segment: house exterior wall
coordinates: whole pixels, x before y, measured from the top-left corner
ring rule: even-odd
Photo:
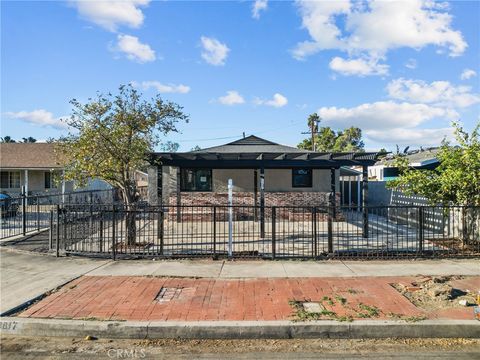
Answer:
[[[331,174],[329,169],[313,169],[312,176],[312,187],[304,188],[298,188],[292,187],[292,169],[265,169],[265,206],[325,206],[329,204]],[[254,205],[254,169],[212,169],[212,192],[195,192],[181,191],[180,196],[180,205],[223,205],[227,204],[228,191],[227,187],[228,179],[233,179],[234,205]],[[177,205],[177,167],[163,166],[162,171],[162,195],[163,203],[172,206]],[[339,179],[339,170],[336,170],[336,179],[337,201],[339,203],[340,184]],[[260,197],[260,173],[257,177],[257,203]]]
[[[312,187],[300,188],[292,187],[292,169],[265,169],[265,192],[331,192],[330,181],[330,169],[313,169],[312,176]],[[227,192],[228,179],[232,179],[234,187],[233,192],[254,192],[254,169],[212,169],[212,192],[220,193]],[[177,168],[170,166],[163,166],[162,175],[162,192],[166,200],[172,192],[176,192],[177,181],[176,174]],[[339,178],[339,170],[336,170],[336,189],[338,190],[340,185]],[[260,189],[260,175],[258,170],[257,183],[257,189]]]
[[[62,187],[61,183],[55,186],[54,179],[55,175],[59,175],[59,172],[57,171],[52,172],[52,187],[47,189],[45,186],[45,182],[44,173],[48,170],[28,170],[28,194],[32,195],[50,193],[57,193],[62,191]],[[25,169],[18,170],[10,169],[0,169],[1,171],[16,172],[20,172],[20,187],[16,188],[0,188],[0,191],[5,192],[13,196],[17,196],[21,194],[22,187],[25,183]],[[67,181],[65,191],[68,192],[73,191],[73,184],[71,181]]]

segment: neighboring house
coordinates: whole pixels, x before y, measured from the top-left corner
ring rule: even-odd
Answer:
[[[436,147],[410,151],[405,156],[409,163],[410,167],[420,170],[428,170],[435,169],[440,163],[436,156],[441,148]],[[391,155],[379,161],[373,166],[369,167],[368,172],[370,180],[382,181],[395,180],[399,175],[399,169],[395,165],[395,158]]]
[[[56,193],[73,191],[73,182],[54,181],[57,178],[61,178],[63,167],[62,162],[55,153],[53,143],[0,143],[0,175],[1,179],[0,190],[14,196],[20,195],[23,186],[28,195],[42,194],[51,192]]]
[[[149,185],[149,203],[161,203],[168,205],[227,205],[228,180],[233,179],[234,205],[301,206],[318,206],[331,204],[334,193],[336,203],[340,203],[340,191],[339,180],[341,167],[357,165],[363,167],[363,180],[365,186],[367,166],[372,165],[376,162],[378,153],[333,153],[315,152],[278,144],[255,136],[250,136],[224,145],[183,153],[172,153],[164,152],[151,154],[151,166],[148,173]],[[347,173],[349,176],[358,174]]]
[[[54,152],[54,143],[0,143],[0,166],[1,178],[0,191],[13,196],[20,196],[23,186],[28,195],[32,195],[78,191],[103,190],[107,190],[112,189],[112,186],[103,180],[97,178],[89,179],[85,187],[77,188],[72,181],[61,181],[65,162]],[[135,177],[139,191],[144,198],[146,195],[146,189],[148,182],[146,173],[141,171],[136,171]]]

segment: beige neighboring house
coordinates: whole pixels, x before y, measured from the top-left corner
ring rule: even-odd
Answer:
[[[61,177],[64,167],[61,161],[55,153],[53,143],[0,143],[0,168],[1,178],[0,191],[5,192],[13,196],[19,195],[24,187],[27,194],[32,195],[38,194],[68,192],[73,191],[73,182],[69,181],[62,181],[56,184],[54,180],[57,176]]]

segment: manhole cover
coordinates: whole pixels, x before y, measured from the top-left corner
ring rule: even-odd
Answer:
[[[160,303],[164,303],[168,302],[172,300],[184,300],[190,298],[195,293],[195,288],[173,287],[162,287],[155,298],[156,301]]]

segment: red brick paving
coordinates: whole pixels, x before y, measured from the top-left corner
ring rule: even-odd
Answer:
[[[388,318],[390,313],[406,316],[426,316],[430,318],[473,319],[473,308],[459,308],[427,313],[416,307],[389,284],[394,283],[409,284],[416,279],[412,277],[313,278],[216,279],[206,279],[123,276],[84,276],[68,284],[56,292],[48,296],[19,315],[23,317],[84,319],[156,321],[247,320],[292,320],[293,310],[289,304],[289,300],[308,301],[321,301],[326,295],[334,300],[333,306],[323,302],[327,309],[335,312],[340,316],[349,314],[358,319],[358,305],[362,303],[380,309],[379,319]],[[458,284],[473,291],[480,289],[480,276],[458,280]],[[181,288],[181,291],[167,290],[163,301],[157,301],[156,298],[162,288]],[[342,306],[334,297],[341,296],[347,300],[346,306]]]

